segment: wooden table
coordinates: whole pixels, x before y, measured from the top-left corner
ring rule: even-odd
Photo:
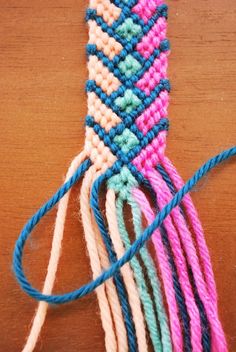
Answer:
[[[22,292],[14,279],[11,267],[13,246],[24,223],[61,183],[69,162],[83,146],[84,134],[84,118],[86,114],[86,98],[84,87],[87,74],[86,67],[85,45],[87,41],[87,28],[84,21],[85,11],[88,1],[84,0],[0,0],[0,127],[1,141],[0,154],[1,165],[0,172],[1,182],[0,281],[0,351],[9,352],[21,351],[37,304]],[[172,46],[172,53],[170,57],[169,74],[172,83],[171,104],[169,111],[171,126],[168,141],[168,154],[185,180],[207,159],[224,149],[235,144],[236,138],[236,4],[235,0],[169,0],[169,36]],[[235,278],[236,214],[235,210],[236,192],[236,163],[232,160],[211,173],[201,183],[192,194],[203,224],[211,254],[218,288],[220,312],[231,351],[236,351],[235,325],[236,321],[235,295],[236,285]],[[41,337],[36,350],[45,352],[104,351],[103,333],[100,323],[96,298],[93,294],[77,302],[50,309]],[[82,229],[78,221],[78,187],[73,191],[55,292],[68,291],[79,286],[91,277]],[[26,250],[24,263],[27,275],[38,288],[42,286],[50,250],[55,214],[53,210],[42,222],[30,240]]]

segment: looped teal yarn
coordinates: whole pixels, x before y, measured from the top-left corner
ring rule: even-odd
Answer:
[[[68,293],[56,295],[44,295],[30,284],[25,275],[22,264],[22,255],[25,244],[33,229],[46,213],[47,214],[64,195],[79,179],[81,175],[89,166],[90,160],[83,164],[83,168],[79,168],[71,179],[62,186],[48,202],[43,205],[40,209],[28,222],[23,229],[15,245],[13,256],[13,269],[17,280],[24,291],[33,298],[50,303],[57,304],[61,304],[75,300],[88,294],[95,290],[99,286],[114,275],[123,265],[131,260],[140,250],[149,239],[155,230],[162,224],[164,220],[176,206],[180,204],[184,196],[212,169],[222,162],[236,155],[236,146],[224,151],[207,161],[186,183],[174,196],[170,202],[161,210],[154,220],[134,242],[124,255],[114,263],[94,280],[91,281],[77,289]]]

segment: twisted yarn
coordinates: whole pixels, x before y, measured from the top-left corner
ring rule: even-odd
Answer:
[[[167,132],[169,127],[168,110],[170,85],[167,76],[169,43],[166,38],[167,24],[167,7],[162,0],[91,0],[86,14],[89,30],[89,39],[87,47],[89,78],[86,85],[88,104],[84,150],[71,164],[64,184],[35,214],[24,227],[16,243],[13,258],[14,273],[21,287],[29,295],[40,302],[23,352],[32,352],[35,346],[46,316],[48,303],[61,304],[75,300],[96,290],[102,325],[105,335],[105,347],[107,351],[135,351],[147,352],[149,337],[155,352],[188,351],[199,352],[204,351],[227,352],[227,344],[218,314],[217,295],[211,262],[202,227],[195,208],[188,193],[203,176],[218,164],[236,154],[236,147],[227,150],[212,158],[200,168],[185,185],[165,153]],[[83,180],[80,195],[80,210],[93,280],[69,293],[52,295],[61,249],[70,189],[83,175]],[[48,269],[42,293],[31,285],[25,275],[22,264],[22,257],[25,244],[35,226],[59,201],[58,209]],[[132,244],[132,234],[123,213],[126,203],[130,207],[135,239]],[[106,191],[105,213],[102,208],[100,200],[100,191],[103,186]],[[150,238],[154,249],[154,257],[147,243]],[[148,225],[144,231],[144,220]]]

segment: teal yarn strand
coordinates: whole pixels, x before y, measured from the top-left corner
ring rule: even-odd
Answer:
[[[173,197],[169,203],[157,214],[154,220],[134,242],[124,255],[99,275],[96,279],[92,280],[75,290],[64,294],[50,295],[44,294],[32,286],[28,280],[23,269],[23,254],[25,245],[27,240],[30,236],[32,231],[43,217],[49,212],[79,179],[92,163],[87,159],[68,181],[60,187],[56,193],[31,217],[22,230],[15,245],[13,256],[13,271],[20,286],[28,295],[37,300],[43,301],[54,304],[63,304],[80,298],[92,292],[98,287],[113,276],[119,269],[133,258],[150,238],[155,230],[162,224],[164,220],[176,206],[180,204],[184,196],[189,193],[200,180],[211,170],[224,161],[235,156],[236,156],[236,145],[223,151],[217,155],[211,158],[200,167],[184,185]],[[108,179],[111,172],[110,168],[106,173],[99,177],[103,179]],[[94,203],[95,197],[92,201],[92,205],[97,206]]]
[[[147,324],[150,324],[149,328],[150,334],[153,328],[159,329],[160,325],[161,334],[157,329],[158,337],[162,345],[160,351],[167,352],[173,351],[172,350],[169,327],[168,326],[168,321],[163,303],[161,290],[154,262],[149,254],[146,245],[140,250],[140,256],[146,270],[149,281],[153,291],[154,301],[151,302],[152,299],[148,289],[142,267],[136,257],[131,262],[131,264],[137,284],[137,286],[142,288],[142,294],[140,294],[146,316]],[[131,207],[136,238],[142,233],[142,227],[141,212],[138,205],[133,198],[131,194],[132,189],[139,185],[127,167],[123,167],[119,174],[115,175],[108,180],[108,188],[113,189],[118,196],[116,203],[116,207],[118,226],[121,238],[127,250],[131,245],[128,233],[125,224],[123,209],[124,207],[124,203],[127,202]],[[155,340],[154,340],[152,345],[156,345]],[[155,318],[157,313],[158,320]],[[155,335],[151,337],[156,339]]]
[[[153,303],[146,284],[145,279],[142,268],[137,258],[138,257],[133,257],[130,263],[131,267],[132,267],[140,296],[141,301],[142,303],[147,325],[150,335],[153,346],[155,352],[163,352],[162,345],[158,325],[156,317]],[[126,229],[123,213],[124,199],[120,194],[117,199],[116,204],[118,224],[119,231],[126,250],[128,250],[131,246],[131,244],[128,233]]]
[[[147,272],[148,279],[152,288],[155,306],[161,333],[161,339],[163,348],[163,352],[172,352],[172,347],[170,333],[167,316],[162,297],[161,286],[157,273],[154,262],[145,244],[140,251],[140,255]],[[142,220],[142,216],[141,211],[139,206],[132,196],[128,196],[128,203],[131,207],[133,217],[133,221],[136,238],[138,238],[143,233]]]

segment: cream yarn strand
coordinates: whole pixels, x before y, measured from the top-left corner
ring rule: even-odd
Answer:
[[[58,207],[56,219],[51,250],[49,262],[47,270],[47,274],[45,280],[43,288],[43,294],[51,295],[54,284],[60,256],[63,237],[64,231],[64,227],[70,194],[69,190],[60,201]],[[32,352],[35,347],[45,320],[48,307],[48,303],[44,302],[39,302],[29,335],[28,334],[27,340],[22,352]],[[71,178],[76,170],[84,160],[85,160],[86,156],[85,152],[81,152],[78,156],[75,157],[70,166],[67,173],[65,181],[66,183],[70,177]]]
[[[146,338],[145,323],[138,291],[130,265],[127,263],[121,270],[128,296],[134,322],[139,350],[140,352],[144,352],[148,351],[147,341]],[[116,198],[115,193],[112,189],[108,189],[106,199],[106,213],[109,229],[110,234],[113,244],[115,250],[117,254],[118,258],[122,257],[125,251],[120,235],[118,227],[116,211],[116,204],[115,200]]]

